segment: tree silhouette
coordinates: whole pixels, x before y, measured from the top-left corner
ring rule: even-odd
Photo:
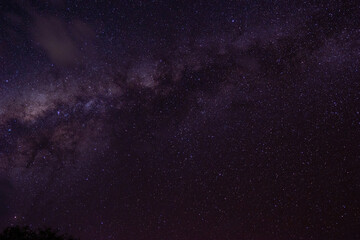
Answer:
[[[78,240],[68,235],[62,235],[58,234],[58,231],[53,230],[50,228],[43,229],[39,229],[35,231],[31,230],[28,226],[23,227],[17,226],[13,226],[15,227],[9,227],[4,230],[0,235],[0,240]]]

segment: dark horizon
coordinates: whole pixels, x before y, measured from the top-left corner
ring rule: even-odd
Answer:
[[[29,225],[34,228],[47,226],[86,240],[157,239],[271,240],[330,239],[360,240],[360,204],[357,196],[360,190],[360,41],[360,5],[358,1],[281,1],[267,0],[243,1],[177,1],[155,0],[150,1],[56,0],[0,0],[0,229],[14,225]]]

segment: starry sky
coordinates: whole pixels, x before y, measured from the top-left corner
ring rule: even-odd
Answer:
[[[35,227],[49,226],[83,239],[102,240],[170,239],[175,240],[248,240],[331,239],[360,240],[360,3],[355,0],[340,1],[230,0],[203,1],[193,0],[131,0],[108,1],[100,0],[0,0],[0,228],[17,224]]]

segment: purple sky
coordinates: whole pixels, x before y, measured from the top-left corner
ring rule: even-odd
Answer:
[[[342,1],[172,1],[164,0],[142,1],[64,1],[26,1],[0,1],[0,227],[19,224],[35,227],[49,226],[83,239],[102,240],[108,239],[121,240],[159,239],[186,240],[235,240],[360,239],[360,202],[357,196],[360,190],[360,5],[356,0]]]

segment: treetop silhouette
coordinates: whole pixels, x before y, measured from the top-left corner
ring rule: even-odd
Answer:
[[[34,230],[36,231],[32,230],[27,226],[23,227],[17,226],[13,226],[15,227],[9,227],[4,230],[0,235],[0,240],[79,240],[67,235],[62,235],[58,233],[59,232],[50,228],[49,228]]]

